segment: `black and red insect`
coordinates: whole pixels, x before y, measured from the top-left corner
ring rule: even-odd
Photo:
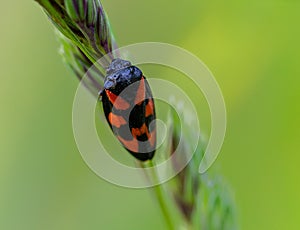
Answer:
[[[144,161],[152,159],[154,155],[156,146],[156,130],[155,121],[156,117],[153,96],[149,85],[141,70],[127,61],[120,59],[114,59],[107,69],[106,76],[104,83],[104,88],[101,94],[104,113],[107,121],[114,134],[121,143],[133,156],[142,161]]]

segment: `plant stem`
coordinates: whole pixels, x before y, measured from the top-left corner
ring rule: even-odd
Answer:
[[[164,194],[163,186],[159,184],[155,186],[154,185],[153,189],[155,193],[161,209],[169,229],[174,230],[175,228],[174,224],[171,217],[168,207],[168,205],[165,199]],[[152,177],[155,183],[159,182],[159,177],[155,168],[152,160],[149,161],[149,166],[151,167]]]

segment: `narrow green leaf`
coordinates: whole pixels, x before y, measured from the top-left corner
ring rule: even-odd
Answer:
[[[73,0],[66,0],[64,1],[66,9],[66,10],[71,19],[75,21],[79,21],[80,17],[79,18],[78,6],[78,2],[76,7],[76,5],[75,5]]]

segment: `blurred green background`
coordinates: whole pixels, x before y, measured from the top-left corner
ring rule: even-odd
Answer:
[[[228,181],[235,195],[239,216],[240,227],[245,230],[260,229],[300,229],[300,186],[299,179],[300,107],[300,29],[300,2],[295,0],[268,1],[174,1],[102,0],[108,14],[119,45],[148,41],[168,42],[186,48],[204,61],[214,74],[224,94],[227,106],[228,118],[227,134],[222,151],[215,165]],[[120,188],[104,181],[91,172],[81,158],[73,138],[71,122],[71,113],[73,98],[78,82],[69,69],[65,67],[58,53],[59,45],[53,32],[53,28],[38,5],[31,1],[2,1],[0,9],[0,48],[1,78],[0,98],[1,102],[0,163],[0,229],[46,229],[164,229],[165,225],[158,207],[149,191]]]

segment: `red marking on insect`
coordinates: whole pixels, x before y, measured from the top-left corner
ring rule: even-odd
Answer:
[[[143,125],[139,128],[132,128],[132,131],[131,131],[134,138],[138,138],[137,137],[142,135],[145,134],[147,135],[147,139],[148,137],[149,139],[150,135],[148,131],[148,129],[145,123],[143,123]]]
[[[138,148],[139,145],[137,144],[139,144],[137,139],[133,138],[132,140],[126,140],[120,136],[117,136],[117,137],[125,147],[129,150],[133,152],[138,153],[139,149]]]
[[[140,84],[136,94],[135,100],[135,104],[138,105],[140,105],[145,99],[145,88],[144,77],[142,77],[140,81]]]
[[[130,106],[130,104],[122,98],[121,97],[116,95],[110,91],[109,90],[105,90],[106,93],[109,99],[116,109],[121,110],[125,110],[129,108]]]
[[[149,141],[151,146],[154,147],[156,143],[156,129],[154,129],[150,134],[148,128],[145,123],[139,128],[132,128],[132,136],[136,139],[138,137],[144,135],[142,134],[146,134],[147,138],[147,141]]]
[[[148,104],[146,106],[145,111],[146,109],[145,113],[145,117],[147,117],[154,114],[154,107],[153,100],[151,99],[149,99]]]
[[[123,125],[127,124],[126,120],[121,116],[115,115],[115,114],[111,112],[110,114],[109,112],[108,118],[109,122],[114,126],[118,128],[119,128]]]
[[[153,148],[154,146],[155,148],[156,142],[156,128],[155,130],[151,132],[150,137],[148,140]]]

